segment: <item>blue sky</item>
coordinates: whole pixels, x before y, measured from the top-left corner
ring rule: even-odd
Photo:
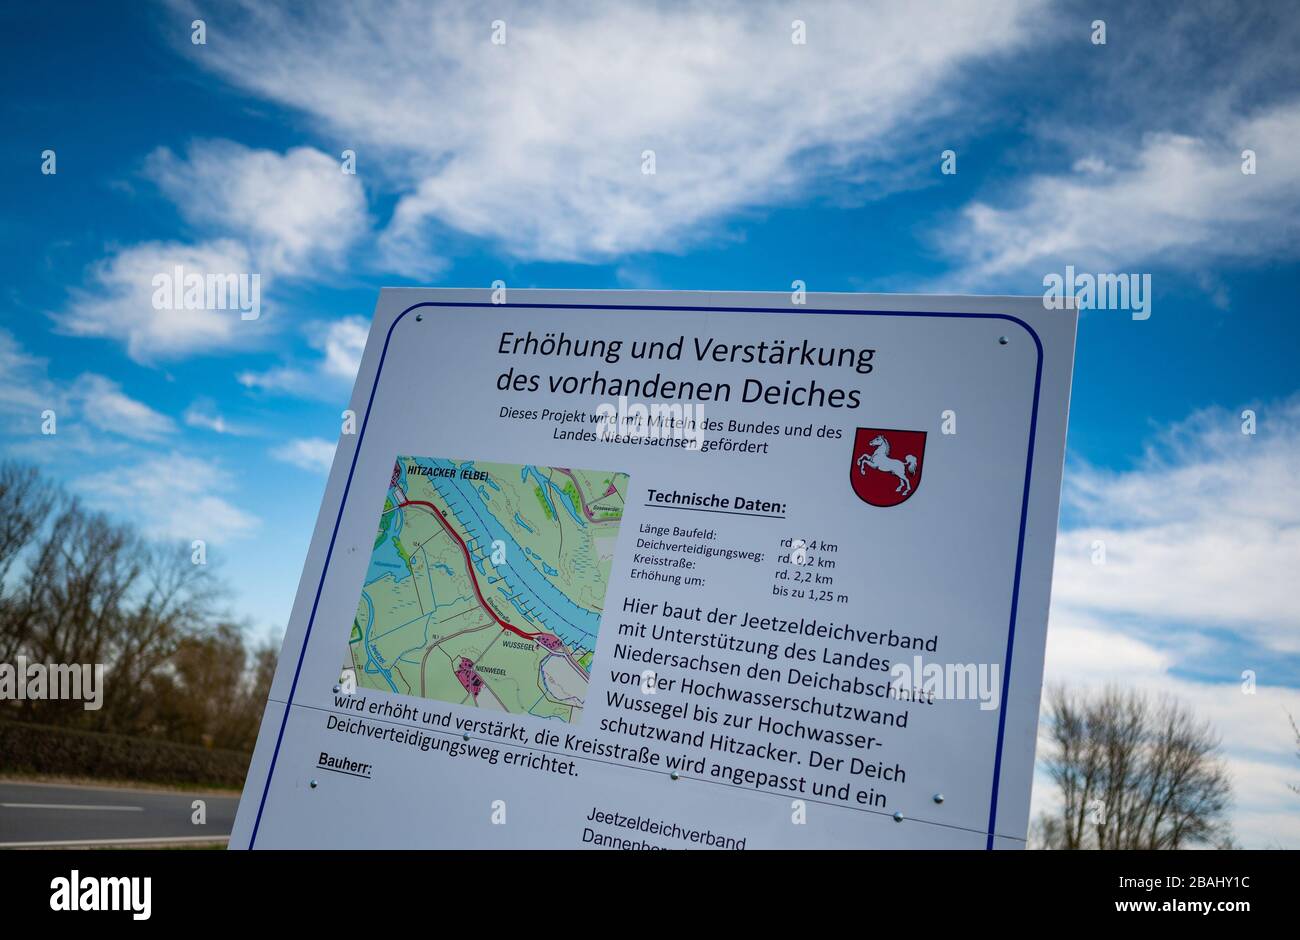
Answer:
[[[308,13],[278,3],[50,3],[0,12],[4,40],[3,311],[0,327],[0,445],[5,455],[38,461],[93,505],[132,519],[160,538],[203,538],[235,591],[231,611],[261,635],[287,618],[377,288],[402,285],[703,289],[870,291],[1040,294],[1044,275],[1065,270],[1150,273],[1154,292],[1152,318],[1135,322],[1123,311],[1086,311],[1080,329],[1048,662],[1049,678],[1130,684],[1186,698],[1223,733],[1239,792],[1234,821],[1246,845],[1300,845],[1297,799],[1284,785],[1300,780],[1284,709],[1300,715],[1300,609],[1291,586],[1300,567],[1300,385],[1296,290],[1300,271],[1300,14],[1284,4],[1007,3],[591,5],[578,15],[555,3],[504,4],[497,10],[408,2],[333,5]],[[172,265],[262,272],[263,316],[252,322],[219,311],[179,322],[150,308],[149,276]],[[43,409],[58,411],[59,434],[38,434]],[[1257,411],[1258,434],[1239,432],[1243,408]],[[791,20],[806,21],[807,45],[790,43]],[[356,151],[357,175],[339,172],[341,151]],[[1091,564],[1093,540],[1107,542],[1107,565]],[[208,43],[191,43],[191,20],[202,17]],[[1256,174],[1241,173],[1242,149],[1257,152]],[[45,149],[56,151],[57,174],[39,172]],[[939,172],[945,149],[957,152],[957,173]],[[506,44],[490,43],[495,18],[506,20]],[[1257,673],[1255,695],[1240,691],[1243,669]],[[655,150],[656,175],[641,173],[643,150]],[[1106,21],[1106,44],[1091,42],[1096,19]]]

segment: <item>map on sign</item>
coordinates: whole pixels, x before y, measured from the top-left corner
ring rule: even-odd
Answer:
[[[576,722],[583,708],[628,482],[627,473],[404,456],[396,459],[349,641],[350,658],[358,686],[517,714]]]

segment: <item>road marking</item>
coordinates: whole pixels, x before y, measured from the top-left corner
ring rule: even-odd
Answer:
[[[213,800],[228,800],[236,802],[241,798],[239,793],[224,792],[211,790],[184,790],[153,787],[148,785],[134,786],[123,786],[44,782],[4,776],[0,773],[0,791],[9,790],[21,790],[27,788],[39,788],[106,792],[129,795],[163,795],[188,796]]]
[[[118,805],[87,805],[52,803],[26,803],[0,802],[0,807],[16,809],[56,809],[94,811],[143,811],[143,807]]]
[[[0,848],[25,848],[112,845],[145,844],[198,843],[227,843],[231,836],[211,836],[136,838],[79,840],[12,842],[0,842]]]

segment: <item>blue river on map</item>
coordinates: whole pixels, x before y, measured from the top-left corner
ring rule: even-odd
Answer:
[[[383,541],[373,550],[365,580],[366,585],[387,575],[392,576],[396,582],[400,582],[410,576],[410,571],[397,549],[393,538],[400,535],[403,525],[403,514],[394,510],[390,514],[392,518],[389,529]]]

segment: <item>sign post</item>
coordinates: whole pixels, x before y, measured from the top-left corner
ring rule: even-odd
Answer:
[[[382,292],[351,402],[356,433],[341,436],[231,840],[232,847],[1017,848],[1026,834],[1077,314],[1044,309],[1040,299],[924,297],[726,293],[389,289]]]

